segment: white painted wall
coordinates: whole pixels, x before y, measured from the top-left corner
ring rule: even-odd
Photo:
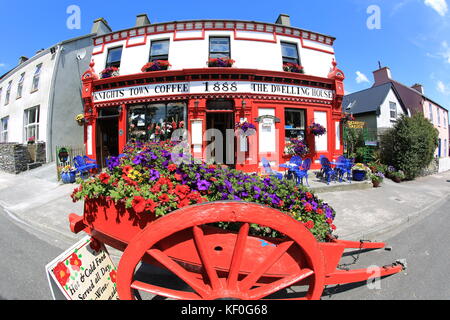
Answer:
[[[405,113],[402,108],[400,102],[394,92],[391,88],[385,100],[380,107],[380,113],[377,117],[377,128],[391,128],[393,127],[395,123],[391,121],[390,114],[390,102],[392,102],[396,103],[397,109],[397,118],[399,118],[402,114],[406,114]]]
[[[0,81],[0,88],[3,88],[0,100],[0,119],[9,116],[8,129],[8,142],[25,143],[24,132],[24,110],[40,105],[39,141],[47,142],[47,118],[51,81],[55,65],[55,59],[56,55],[46,51],[34,58],[25,62],[19,67]],[[36,66],[43,63],[41,71],[38,91],[31,92],[32,84]],[[21,76],[25,71],[25,79],[23,84],[22,97],[17,100],[17,87]],[[6,91],[8,84],[12,80],[12,86],[9,104],[5,106]]]
[[[154,35],[148,35],[144,45],[136,46],[127,48],[125,40],[110,43],[105,45],[103,53],[94,55],[95,67],[96,72],[99,73],[105,68],[108,49],[123,46],[122,58],[120,71],[121,75],[140,73],[143,65],[149,61],[150,45],[152,40],[170,39],[169,60],[172,66],[171,70],[176,70],[196,68],[206,68],[209,54],[209,36],[225,36],[230,37],[231,53],[231,58],[235,60],[234,68],[245,68],[275,71],[282,71],[282,55],[280,42],[283,41],[297,44],[301,62],[306,74],[326,78],[332,66],[332,61],[335,57],[333,46],[322,44],[313,41],[303,40],[305,46],[312,47],[332,53],[327,53],[302,47],[302,42],[299,38],[280,35],[276,36],[276,43],[247,40],[237,40],[241,38],[247,38],[274,41],[274,34],[252,31],[236,31],[236,39],[233,31],[211,30],[205,32],[205,38],[201,40],[192,40],[174,41],[174,34],[171,32]],[[191,37],[196,38],[202,35],[202,31],[183,31],[176,34],[177,39]],[[146,37],[141,36],[131,39],[128,43],[141,43]],[[102,44],[94,48],[94,53],[101,51]]]

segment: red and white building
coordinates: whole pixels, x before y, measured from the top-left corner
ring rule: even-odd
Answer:
[[[289,160],[290,156],[284,154],[286,142],[291,138],[305,138],[311,151],[309,155],[314,161],[313,168],[318,168],[319,155],[325,155],[331,159],[343,153],[341,126],[344,73],[337,68],[333,44],[336,38],[290,26],[289,16],[281,15],[275,24],[270,23],[228,20],[193,20],[151,24],[146,15],[139,15],[135,27],[107,34],[94,38],[93,60],[90,69],[83,76],[83,97],[85,105],[85,141],[87,155],[104,164],[107,156],[120,154],[127,142],[134,138],[146,140],[154,138],[149,130],[163,123],[184,123],[189,133],[188,140],[195,157],[209,161],[207,129],[216,129],[223,133],[224,145],[235,152],[227,152],[220,163],[233,164],[238,169],[250,172],[258,171],[263,157],[269,159],[275,167]],[[250,137],[246,144],[242,144],[233,137],[226,138],[226,130],[233,130],[236,124],[243,121],[253,122],[257,129],[256,134]],[[148,61],[167,60],[171,65],[168,70],[141,72],[142,68]],[[217,57],[229,58],[235,61],[232,67],[209,67],[208,60]],[[307,129],[314,121],[327,128],[327,133],[319,137],[312,136]],[[98,75],[104,68],[113,66],[119,68],[120,75],[100,80]],[[283,65],[288,62],[302,65],[304,73],[286,72]],[[236,162],[239,152],[244,154],[244,161]]]

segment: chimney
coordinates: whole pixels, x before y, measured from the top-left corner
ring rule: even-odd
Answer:
[[[91,31],[91,33],[96,33],[94,34],[100,35],[110,33],[112,32],[112,30],[108,24],[108,22],[103,18],[99,18],[94,21]]]
[[[18,65],[20,65],[28,60],[30,58],[24,57],[26,56],[21,56],[19,59],[19,61]]]
[[[380,85],[391,81],[392,79],[391,72],[389,68],[387,67],[383,67],[373,72],[374,78],[374,82],[375,80],[374,86]]]
[[[417,91],[423,95],[424,95],[424,89],[422,85],[420,84],[414,84],[411,88],[415,89]]]
[[[277,24],[290,27],[291,25],[290,20],[290,16],[286,14],[280,14],[275,24]]]
[[[136,18],[136,27],[141,27],[150,25],[151,23],[147,15],[148,14],[138,14]]]

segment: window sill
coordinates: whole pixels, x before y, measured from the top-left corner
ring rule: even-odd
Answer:
[[[30,91],[30,94],[32,94],[38,91],[39,91],[39,89],[35,89],[35,90]]]

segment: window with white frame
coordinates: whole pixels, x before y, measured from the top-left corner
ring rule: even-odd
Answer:
[[[117,48],[113,48],[109,49],[106,64],[106,68],[112,67],[119,68],[120,68],[121,64],[122,53],[123,47],[115,47]]]
[[[25,75],[25,73],[22,73],[20,79],[18,83],[17,92],[17,94],[16,99],[20,99],[22,96],[23,86]]]
[[[394,102],[390,102],[390,119],[392,120],[396,120],[397,118],[397,104]]]
[[[42,64],[40,64],[36,67],[35,72],[33,77],[32,88],[31,92],[37,91],[39,88],[40,75],[41,75]]]
[[[5,100],[5,105],[8,105],[9,103],[11,92],[12,82],[11,80],[8,84],[6,91]]]
[[[39,115],[40,108],[39,106],[35,106],[24,111],[24,132],[25,142],[29,142],[30,138],[34,138],[35,142],[39,140],[39,119],[40,113]]]
[[[9,117],[6,117],[1,119],[0,128],[0,142],[8,142],[8,125]]]
[[[429,103],[429,118],[432,123],[433,123],[433,107],[431,103]]]
[[[437,112],[437,116],[438,126],[442,125],[441,124],[441,122],[440,111],[438,107]]]
[[[151,45],[150,56],[149,61],[152,62],[159,60],[165,60],[165,61],[169,60],[169,49],[170,41],[168,40],[155,40],[157,41],[152,41]]]

